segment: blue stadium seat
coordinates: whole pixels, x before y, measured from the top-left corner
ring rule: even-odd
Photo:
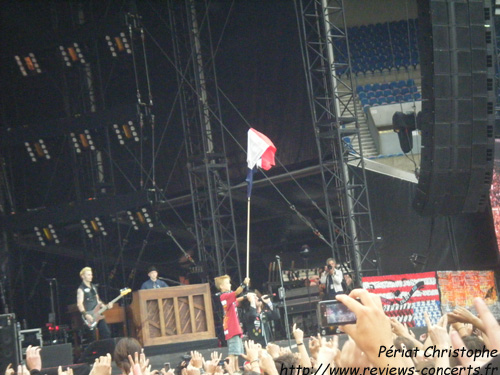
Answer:
[[[401,89],[401,93],[402,95],[406,95],[406,94],[410,93],[410,91],[408,87],[404,87],[402,88]]]
[[[389,96],[393,95],[393,93],[391,89],[387,88],[388,89],[383,90],[384,96],[388,97]]]
[[[421,100],[421,98],[422,98],[420,93],[418,92],[417,92],[413,94],[413,99],[416,100]]]
[[[406,86],[406,82],[405,80],[401,80],[397,82],[397,86],[400,88],[402,88]]]
[[[389,96],[387,96],[387,99],[386,97],[388,104],[393,104],[397,102],[395,96],[391,95]]]
[[[365,108],[366,107],[370,107],[370,105],[368,99],[361,99],[361,103],[363,107],[364,110]]]
[[[382,86],[378,83],[374,83],[372,86],[372,90],[375,91],[380,90],[380,86]]]
[[[384,91],[391,88],[388,83],[382,83],[381,86],[381,90],[385,90]]]
[[[370,90],[371,91],[366,91],[366,97],[369,98],[375,97],[375,92]]]
[[[361,101],[361,99],[365,99],[367,98],[367,94],[366,93],[362,91],[363,92],[359,92],[358,95],[360,99]]]
[[[418,90],[419,89],[415,86],[409,86],[409,92],[412,93],[416,93]]]
[[[373,97],[374,98],[370,98],[369,101],[369,105],[372,106],[377,106],[378,104],[378,99]]]
[[[396,102],[400,103],[404,102],[404,98],[403,95],[399,94],[395,96],[396,100]]]
[[[404,101],[407,102],[412,102],[413,100],[412,94],[408,93],[404,95]]]
[[[363,86],[359,85],[356,87],[356,91],[359,93],[360,93],[365,91]]]
[[[387,105],[388,103],[387,98],[385,97],[379,97],[378,100],[378,104],[381,105]]]
[[[394,88],[392,89],[393,95],[397,95],[401,94],[401,89],[396,87],[397,88]]]

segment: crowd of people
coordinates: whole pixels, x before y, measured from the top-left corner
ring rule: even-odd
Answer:
[[[294,348],[279,346],[271,342],[264,346],[251,340],[245,340],[243,357],[230,356],[222,360],[222,353],[214,352],[208,359],[195,351],[191,352],[190,359],[183,361],[174,369],[153,370],[139,343],[134,338],[123,338],[117,343],[114,352],[96,359],[90,371],[90,375],[111,375],[114,361],[116,368],[124,375],[198,375],[206,374],[217,375],[235,375],[239,373],[277,375],[342,374],[351,375],[386,375],[412,375],[416,373],[424,375],[448,374],[453,375],[493,375],[500,370],[500,326],[482,299],[476,297],[474,304],[479,316],[474,315],[464,308],[458,308],[451,313],[444,315],[438,323],[433,326],[428,318],[428,331],[426,337],[416,338],[409,329],[397,321],[386,316],[379,297],[361,289],[355,289],[349,295],[341,294],[335,298],[351,309],[357,317],[356,323],[342,326],[342,330],[348,337],[341,347],[338,334],[329,339],[319,336],[309,338],[307,344],[302,330],[294,326],[292,331],[295,342]],[[39,347],[28,347],[26,354],[26,364],[15,369],[9,366],[4,375],[44,375]],[[72,369],[59,368],[59,375],[72,375]]]
[[[451,313],[443,315],[439,322],[433,325],[426,314],[427,333],[417,338],[411,329],[394,318],[389,318],[384,312],[380,297],[362,289],[353,289],[353,283],[336,266],[335,259],[329,258],[320,281],[325,287],[325,298],[337,301],[355,314],[354,324],[339,325],[340,335],[334,335],[328,339],[319,335],[305,339],[303,330],[293,325],[292,332],[295,343],[291,346],[279,346],[274,341],[271,323],[281,319],[279,309],[274,306],[269,296],[247,290],[251,279],[247,278],[236,290],[232,292],[230,278],[226,275],[215,278],[215,284],[219,291],[218,295],[224,311],[223,328],[228,347],[228,355],[223,361],[221,353],[213,352],[209,358],[204,358],[201,353],[194,351],[174,369],[152,370],[138,340],[131,338],[123,338],[116,344],[114,352],[98,358],[88,371],[92,375],[111,375],[114,360],[116,368],[124,375],[235,375],[239,373],[277,375],[404,375],[488,375],[500,375],[500,326],[482,299],[476,298],[474,302],[478,317],[465,308],[458,307]],[[77,292],[77,302],[83,318],[89,324],[94,322],[93,308],[102,305],[110,307],[102,302],[92,282],[92,271],[88,266],[80,271],[82,282]],[[4,375],[44,375],[39,347],[29,347],[26,351],[25,364],[16,369],[10,364]],[[145,288],[158,288],[158,271],[153,267],[148,270],[149,282]],[[72,369],[59,368],[58,375],[73,375]],[[98,327],[105,333],[109,333],[100,319]]]

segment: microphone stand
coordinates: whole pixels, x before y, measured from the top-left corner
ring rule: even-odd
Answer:
[[[287,338],[289,343],[289,344],[290,349],[292,345],[291,343],[291,339],[289,323],[287,307],[286,302],[286,294],[285,292],[283,278],[281,266],[281,262],[280,258],[277,254],[276,257],[277,260],[281,286],[278,290],[278,293],[279,297],[283,299],[283,304],[285,315],[285,326]]]
[[[306,283],[308,299],[309,314],[312,314],[312,303],[311,298],[310,283],[309,272],[308,261],[308,257],[304,257],[303,259],[305,260],[306,266]]]
[[[50,293],[51,311],[49,314],[49,323],[53,323],[53,324],[57,325],[57,317],[55,307],[54,288],[54,282],[56,282],[56,278],[48,278],[50,279],[46,279],[49,283],[50,289]]]
[[[174,284],[181,285],[182,285],[181,283],[175,280],[164,277],[156,277],[159,279],[165,281],[167,281]]]

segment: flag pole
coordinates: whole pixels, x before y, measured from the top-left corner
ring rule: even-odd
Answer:
[[[247,279],[249,277],[250,251],[250,209],[251,205],[250,204],[251,198],[247,196],[247,245],[246,264],[246,275]]]

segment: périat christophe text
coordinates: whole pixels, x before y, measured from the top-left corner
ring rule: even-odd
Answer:
[[[315,368],[311,368],[300,366],[292,366],[288,367],[281,365],[280,375],[291,375],[299,373],[303,375],[416,375],[416,371],[414,367],[393,367],[389,365],[385,367],[339,367],[321,363]],[[498,350],[489,350],[484,347],[481,349],[469,349],[465,348],[455,349],[451,347],[447,349],[443,348],[438,348],[434,345],[429,347],[424,350],[417,348],[411,349],[397,349],[393,347],[380,346],[378,357],[394,358],[399,357],[413,358],[421,355],[426,359],[441,357],[455,358],[460,357],[464,357],[469,358],[475,361],[480,358],[493,358],[498,356]],[[420,369],[420,375],[492,375],[499,374],[499,368],[489,363],[482,366],[474,366],[470,365],[461,367],[436,367],[432,365]]]

